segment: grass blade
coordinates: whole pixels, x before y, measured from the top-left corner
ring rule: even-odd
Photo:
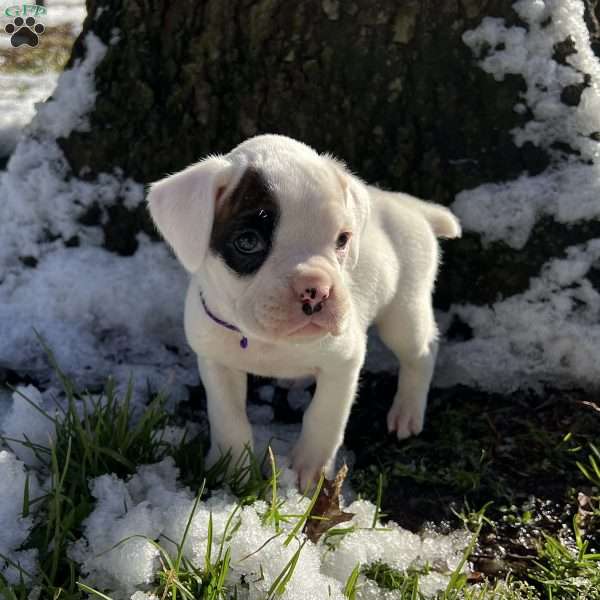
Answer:
[[[113,598],[95,589],[90,587],[83,583],[79,582],[77,582],[77,586],[84,591],[88,593],[103,599],[104,600],[113,600]]]
[[[316,488],[314,492],[308,507],[306,511],[298,521],[284,542],[284,546],[288,546],[291,541],[296,538],[297,534],[301,530],[311,514],[320,492],[324,482],[324,474],[322,473]]]
[[[271,600],[276,595],[282,595],[284,592],[287,585],[293,574],[303,548],[307,541],[306,538],[301,544],[296,552],[292,556],[281,572],[273,582],[268,591],[266,600]]]
[[[356,596],[358,578],[360,574],[361,568],[360,562],[355,567],[348,578],[344,587],[343,594],[350,600],[355,600]]]

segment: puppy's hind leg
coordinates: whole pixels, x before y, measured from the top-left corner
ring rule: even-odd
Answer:
[[[428,392],[433,373],[437,351],[437,330],[432,311],[430,293],[409,307],[399,307],[392,305],[377,322],[380,338],[396,356],[401,364],[397,391],[387,417],[388,432],[397,434],[398,439],[403,439],[420,433],[423,428]]]

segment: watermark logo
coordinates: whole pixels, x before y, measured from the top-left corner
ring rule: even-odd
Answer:
[[[4,11],[4,16],[11,18],[13,21],[5,25],[4,29],[6,33],[10,35],[10,43],[14,48],[25,45],[32,47],[37,47],[39,40],[39,36],[43,34],[45,30],[45,26],[40,21],[40,16],[46,15],[46,10],[45,6],[22,4],[7,7]]]

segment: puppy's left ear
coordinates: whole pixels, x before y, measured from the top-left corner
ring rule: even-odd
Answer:
[[[369,218],[370,212],[370,196],[366,185],[357,177],[352,174],[347,168],[344,163],[330,155],[327,154],[322,156],[333,169],[344,191],[345,197],[345,204],[351,211],[354,217],[354,222],[348,257],[352,270],[358,262],[361,238]]]
[[[199,269],[206,254],[212,229],[216,203],[230,180],[233,166],[221,156],[212,156],[181,171],[152,184],[147,199],[152,218],[163,237],[173,249],[177,257],[185,268],[192,273]]]

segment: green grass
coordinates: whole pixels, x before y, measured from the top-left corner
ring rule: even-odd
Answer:
[[[419,589],[419,576],[427,573],[429,569],[410,569],[404,572],[395,569],[384,563],[377,562],[369,565],[363,568],[363,573],[367,578],[376,582],[381,588],[389,590],[398,590],[404,597],[411,598],[424,598]]]
[[[62,594],[77,592],[75,566],[66,556],[66,549],[80,531],[82,522],[93,509],[93,501],[88,486],[88,479],[107,473],[114,473],[121,477],[133,474],[137,465],[161,460],[169,449],[156,435],[156,429],[166,424],[167,417],[160,396],[154,400],[135,425],[131,426],[130,413],[131,386],[123,399],[117,399],[113,382],[109,381],[102,396],[95,398],[77,392],[65,378],[68,408],[59,418],[45,414],[55,425],[54,443],[51,447],[25,442],[46,466],[52,478],[48,494],[34,500],[40,503],[44,517],[35,525],[27,546],[39,549],[45,588],[53,595],[62,589]]]
[[[567,600],[600,600],[600,553],[589,552],[589,543],[583,540],[576,522],[574,526],[575,538],[575,545],[568,547],[557,538],[546,535],[543,543],[540,548],[539,559],[536,563],[537,567],[532,574],[532,578],[541,584],[546,597]]]
[[[382,492],[377,488],[383,483],[382,511],[405,527],[416,531],[428,522],[443,530],[461,523],[456,514],[473,512],[468,507],[488,505],[486,519],[471,557],[473,574],[468,587],[461,592],[467,598],[595,598],[600,546],[600,408],[583,393],[548,390],[542,395],[521,393],[506,397],[481,393],[460,387],[434,394],[428,412],[425,431],[418,437],[399,442],[385,433],[385,412],[394,393],[395,377],[381,374],[364,378],[359,402],[354,408],[346,438],[347,443],[357,456],[352,485],[364,496],[374,501]],[[401,573],[402,585],[409,585],[411,578]]]
[[[426,436],[397,446],[374,436],[368,440],[370,456],[378,456],[378,463],[368,463],[359,455],[354,485],[376,502],[376,514],[371,527],[377,528],[378,518],[410,506],[389,503],[398,482],[410,482],[409,493],[422,490],[424,499],[435,502],[426,490],[435,488],[438,511],[472,532],[471,541],[438,600],[600,600],[600,555],[597,548],[600,517],[600,452],[587,422],[559,420],[571,429],[568,433],[544,424],[541,412],[534,420],[512,415],[505,406],[496,406],[497,412],[477,421],[458,406],[442,406],[431,422],[440,424],[435,445]],[[231,554],[228,542],[240,524],[239,513],[243,506],[261,499],[267,503],[260,520],[275,532],[265,545],[281,535],[286,545],[294,544],[291,558],[270,586],[264,598],[275,599],[284,594],[307,541],[301,533],[318,494],[315,490],[304,514],[286,514],[278,485],[279,472],[272,453],[259,459],[250,453],[234,465],[228,455],[210,470],[202,462],[205,440],[184,438],[173,447],[156,434],[177,417],[166,411],[163,395],[151,396],[143,413],[132,419],[131,385],[120,398],[113,381],[108,380],[101,395],[92,395],[77,389],[46,350],[66,393],[66,408],[58,415],[43,413],[54,427],[54,442],[46,446],[21,441],[35,453],[51,476],[49,488],[42,497],[32,498],[27,483],[23,492],[22,515],[36,512],[38,519],[24,548],[38,548],[41,573],[35,580],[43,598],[79,600],[87,596],[111,597],[82,583],[78,565],[67,557],[67,546],[82,536],[82,524],[95,505],[88,487],[88,480],[110,472],[125,480],[140,466],[172,455],[180,471],[180,481],[198,491],[182,540],[173,540],[175,549],[168,550],[152,539],[160,558],[153,589],[159,598],[222,600],[236,598],[244,591],[227,585]],[[212,491],[228,485],[238,496],[237,508],[231,513],[217,551],[213,550],[213,527],[211,519],[203,564],[192,564],[182,552],[192,519],[200,502]],[[375,581],[382,589],[395,590],[401,599],[420,600],[423,596],[420,580],[433,568],[429,565],[399,571],[382,562],[356,565],[344,586],[345,597],[358,600],[365,580]],[[546,523],[537,497],[521,503],[522,492],[510,477],[517,472],[519,482],[532,475],[545,483],[550,473],[561,478],[559,499],[569,507],[563,520]],[[482,555],[507,541],[508,532],[530,537],[531,545],[520,569],[490,573],[480,568]],[[19,600],[29,597],[28,585],[9,586],[0,576],[0,598]],[[330,549],[357,527],[340,526],[328,530],[322,539]],[[510,424],[512,441],[499,435]],[[270,464],[271,478],[263,478],[264,464]],[[514,454],[527,459],[517,463],[507,460]],[[461,498],[449,508],[448,497]],[[501,452],[490,441],[505,444]]]
[[[271,502],[262,522],[274,522],[278,531],[280,522],[295,523],[285,538],[285,546],[297,540],[298,546],[289,562],[272,584],[267,597],[274,598],[283,593],[293,573],[306,540],[300,540],[300,534],[309,517],[320,487],[316,489],[305,513],[297,515],[283,514],[277,488],[278,471],[271,452],[272,477],[267,481],[262,475],[262,462],[249,451],[234,464],[228,454],[208,471],[202,463],[203,444],[184,438],[175,448],[166,443],[156,434],[168,424],[171,417],[164,408],[164,397],[154,396],[137,420],[132,420],[131,408],[132,388],[129,384],[123,398],[117,397],[115,383],[109,379],[102,394],[93,396],[77,389],[56,362],[51,351],[44,347],[65,392],[67,408],[57,417],[45,412],[19,391],[21,399],[43,414],[54,426],[53,444],[46,446],[21,439],[22,444],[31,449],[51,475],[48,494],[32,500],[25,485],[22,516],[29,514],[33,502],[38,503],[39,518],[24,548],[38,548],[41,574],[33,583],[41,588],[43,597],[79,600],[88,594],[105,599],[111,597],[81,582],[77,564],[67,557],[67,546],[82,535],[82,522],[93,511],[94,501],[88,487],[89,480],[109,472],[123,478],[133,474],[139,465],[156,462],[169,455],[174,457],[183,481],[200,488],[188,520],[182,540],[175,542],[177,550],[174,556],[155,540],[146,540],[159,550],[161,567],[156,576],[155,592],[160,598],[217,600],[236,597],[237,592],[226,587],[231,551],[226,543],[239,525],[238,512],[241,507],[264,497],[267,490],[271,492]],[[230,515],[216,556],[212,556],[212,518],[210,524],[203,568],[199,568],[184,557],[183,548],[193,516],[204,493],[227,485],[238,497],[238,506]],[[24,584],[10,587],[0,575],[0,597],[12,600],[27,598],[29,588]],[[188,461],[193,450],[195,461]],[[24,580],[31,574],[22,572]]]
[[[62,384],[66,397],[66,409],[57,417],[43,411],[22,394],[21,398],[43,414],[54,426],[54,443],[50,446],[34,444],[27,440],[20,442],[33,451],[51,475],[49,492],[40,498],[30,499],[25,489],[23,515],[29,513],[32,502],[38,503],[41,514],[24,548],[38,548],[42,576],[39,582],[46,596],[78,599],[82,597],[77,565],[67,557],[67,546],[81,535],[82,523],[95,506],[88,485],[89,480],[110,472],[121,478],[132,475],[139,465],[157,462],[169,455],[173,456],[186,481],[202,488],[218,488],[226,482],[247,502],[251,502],[259,496],[266,483],[260,474],[260,467],[253,458],[241,466],[231,465],[230,457],[226,456],[211,469],[205,469],[202,461],[203,451],[202,440],[186,440],[185,434],[178,446],[172,447],[157,433],[167,425],[172,417],[165,409],[163,395],[154,396],[138,419],[132,421],[131,407],[132,389],[131,383],[122,398],[118,398],[114,381],[109,378],[102,394],[94,396],[77,389],[56,362],[51,351],[44,345],[48,357]],[[0,576],[0,594],[9,599],[26,597],[25,585],[9,591]],[[194,469],[189,470],[190,445],[196,452]],[[182,561],[180,555],[176,562],[178,567]]]

